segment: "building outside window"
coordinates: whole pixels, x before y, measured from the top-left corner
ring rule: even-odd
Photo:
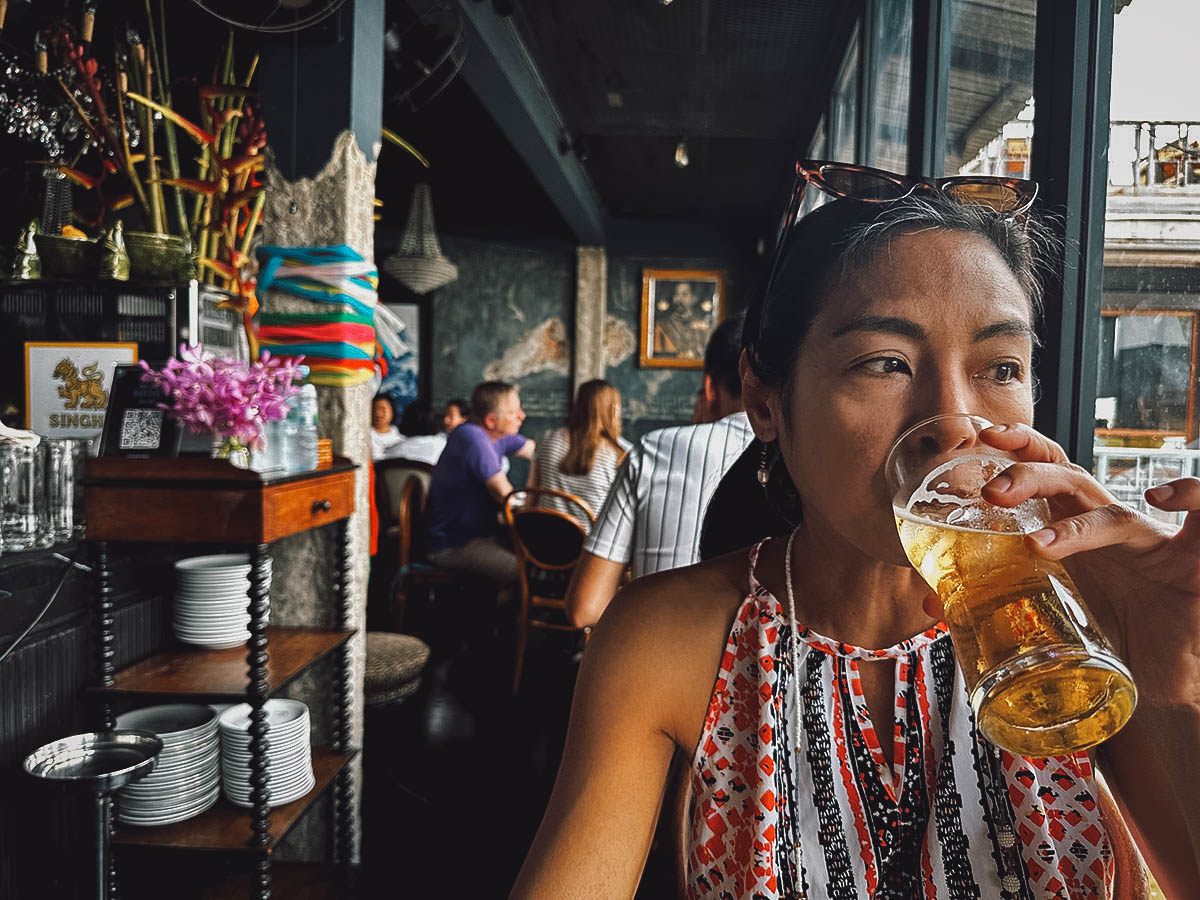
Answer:
[[[1032,107],[1036,18],[1036,0],[1009,0],[1003,4],[978,0],[953,0],[949,3],[951,32],[947,94],[945,173],[952,174],[965,171],[1026,177],[1032,128]]]
[[[1200,35],[1200,7],[1190,0],[1133,0],[1117,14],[1114,25],[1109,165],[1095,421],[1094,465],[1097,476],[1121,501],[1174,523],[1183,516],[1157,512],[1146,504],[1141,493],[1154,483],[1200,472],[1200,425],[1197,420],[1198,337],[1200,333],[1200,104],[1185,82],[1166,78],[1145,60],[1181,58],[1193,52]]]

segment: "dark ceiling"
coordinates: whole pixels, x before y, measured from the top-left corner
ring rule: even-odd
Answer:
[[[789,182],[796,152],[814,128],[858,5],[834,0],[675,0],[664,6],[660,0],[517,0],[514,22],[578,150],[586,155],[585,167],[608,214],[618,216],[756,217],[775,214]],[[673,160],[679,140],[686,140],[690,165],[679,169]]]
[[[605,214],[611,219],[713,220],[749,223],[767,234],[792,178],[793,162],[815,127],[860,4],[831,0],[647,0],[516,0],[511,23],[563,124],[559,153],[577,155]],[[460,78],[415,112],[395,100],[407,75],[396,64],[399,52],[390,57],[384,121],[414,143],[433,161],[431,179],[439,227],[459,232],[515,221],[544,233],[563,233],[563,222],[503,134],[510,123],[495,120]],[[412,179],[421,175],[410,162],[393,156],[380,164],[380,195],[388,205],[384,220],[394,225]],[[426,52],[414,39],[412,0],[389,0],[388,17],[408,46]],[[690,164],[682,169],[674,163],[679,141],[685,141]],[[487,53],[486,47],[467,45],[466,53]]]

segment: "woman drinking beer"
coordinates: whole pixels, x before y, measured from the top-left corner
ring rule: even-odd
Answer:
[[[1200,780],[1189,771],[1200,739],[1200,480],[1183,478],[1146,492],[1159,510],[1193,511],[1178,532],[1121,505],[1054,443],[1032,429],[1035,389],[1031,368],[1040,298],[1037,268],[1045,231],[1028,212],[1037,189],[1025,181],[980,178],[934,184],[866,169],[803,163],[769,285],[746,319],[742,370],[745,407],[764,449],[762,479],[798,524],[790,537],[633,582],[616,598],[594,632],[582,664],[564,757],[548,811],[512,895],[519,898],[632,897],[648,850],[671,756],[685,754],[692,797],[685,824],[684,891],[689,898],[1125,898],[1145,896],[1146,863],[1169,896],[1193,896],[1200,879]],[[1032,760],[999,749],[980,734],[939,603],[904,555],[884,471],[888,449],[911,425],[940,414],[966,412],[994,422],[977,439],[1020,460],[987,484],[985,498],[1002,507],[1046,497],[1054,524],[1025,538],[1030,552],[1063,563],[1137,684],[1140,702],[1125,728],[1092,751]],[[839,198],[804,217],[795,208],[819,191]]]

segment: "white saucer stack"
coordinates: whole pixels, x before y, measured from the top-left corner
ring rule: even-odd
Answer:
[[[134,710],[119,716],[116,721],[117,728],[149,731],[161,737],[163,747],[150,774],[119,791],[117,819],[129,825],[146,826],[165,825],[185,820],[201,813],[213,806],[220,793],[220,745],[217,713],[210,706],[189,704],[169,704]]]
[[[312,766],[310,739],[310,720],[308,708],[303,702],[287,699],[270,699],[265,705],[269,727],[267,753],[270,797],[269,806],[280,806],[300,798],[313,789],[315,782]],[[244,807],[251,807],[250,704],[241,704],[230,708],[220,715],[221,757],[222,781],[225,795],[231,802]]]
[[[184,559],[175,562],[176,580],[173,625],[176,637],[186,643],[214,649],[230,648],[245,643],[249,637],[249,583],[250,562],[247,554],[221,554]],[[270,576],[270,558],[266,561],[268,580]]]

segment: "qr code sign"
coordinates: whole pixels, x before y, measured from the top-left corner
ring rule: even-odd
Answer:
[[[120,432],[119,447],[123,450],[157,449],[160,443],[163,417],[164,413],[160,410],[129,409],[124,411]]]

